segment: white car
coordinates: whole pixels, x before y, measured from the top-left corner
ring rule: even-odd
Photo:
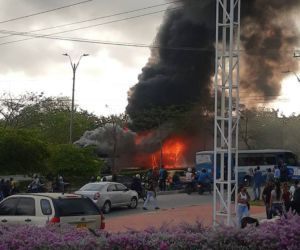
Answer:
[[[113,182],[92,182],[94,183],[89,183],[85,185],[74,193],[89,197],[101,209],[102,209],[104,213],[109,213],[112,207],[116,207],[127,206],[131,208],[136,208],[138,204],[138,196],[137,192],[129,189],[121,183]]]
[[[0,202],[0,225],[11,224],[26,224],[31,225],[44,226],[50,223],[67,223],[79,227],[87,227],[93,229],[104,229],[105,225],[104,216],[98,207],[88,198],[74,194],[48,193],[33,193],[31,194],[20,194],[9,196]]]

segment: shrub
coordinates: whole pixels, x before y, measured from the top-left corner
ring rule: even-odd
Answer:
[[[259,249],[270,250],[284,249],[293,250],[299,249],[300,243],[300,216],[288,215],[288,218],[282,218],[276,222],[262,224],[258,227],[250,226],[242,230],[233,227],[223,226],[219,226],[216,228],[203,227],[199,222],[193,225],[183,224],[174,227],[164,226],[158,229],[153,228],[149,228],[143,231],[138,231],[130,230],[126,232],[114,233],[109,233],[105,231],[95,231],[84,229],[76,229],[68,225],[58,226],[49,226],[42,228],[31,226],[0,226],[0,249],[31,249],[38,250],[51,249],[86,250],[93,249],[116,250],[123,249],[128,250],[132,249],[137,250],[141,249],[145,250],[158,249],[162,250],[197,249],[213,249],[217,250],[222,249],[242,250]]]

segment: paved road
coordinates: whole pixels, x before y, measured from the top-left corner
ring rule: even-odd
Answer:
[[[197,193],[193,193],[189,195],[185,193],[167,193],[162,195],[157,195],[158,205],[160,208],[160,210],[172,209],[177,208],[187,207],[204,204],[211,204],[212,200],[212,195],[206,194],[200,195]],[[149,213],[153,212],[154,209],[151,207],[146,211],[142,209],[143,203],[142,199],[141,201],[140,199],[139,204],[137,209],[119,208],[113,209],[110,213],[105,215],[106,219],[122,216],[132,215],[145,213]]]
[[[126,231],[129,229],[142,230],[148,227],[160,227],[164,225],[177,225],[183,222],[186,223],[192,224],[198,221],[206,226],[210,226],[212,223],[212,195],[199,195],[195,193],[190,195],[184,194],[176,194],[162,195],[158,196],[159,205],[161,209],[157,210],[152,209],[146,211],[142,210],[142,201],[137,209],[115,209],[109,214],[105,215],[106,221],[106,230],[112,232]],[[250,212],[252,217],[259,218],[264,218],[265,214],[263,206],[251,206]]]

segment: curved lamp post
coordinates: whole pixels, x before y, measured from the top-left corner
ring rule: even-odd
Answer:
[[[70,121],[69,138],[69,143],[72,144],[72,139],[73,125],[74,107],[74,103],[75,85],[76,71],[79,65],[81,58],[85,56],[89,56],[89,54],[82,54],[79,59],[77,63],[73,63],[72,59],[69,54],[66,53],[61,55],[65,56],[69,57],[69,58],[73,73],[73,77],[72,94],[72,100],[70,116]]]

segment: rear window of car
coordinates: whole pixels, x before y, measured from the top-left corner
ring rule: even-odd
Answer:
[[[65,199],[54,199],[53,202],[54,203],[56,216],[62,217],[66,216],[70,216],[91,215],[99,215],[100,211],[96,205],[88,198],[67,198]]]
[[[85,185],[81,188],[80,187],[80,191],[100,191],[104,188],[105,184],[102,185],[97,183],[89,183]]]

